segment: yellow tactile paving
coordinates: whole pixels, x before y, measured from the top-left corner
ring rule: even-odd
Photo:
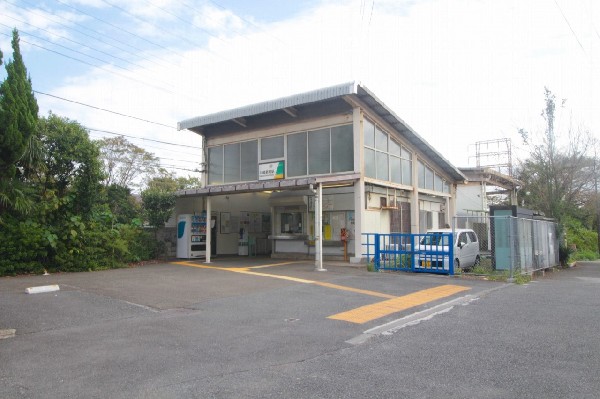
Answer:
[[[341,320],[354,323],[361,324],[398,312],[458,293],[470,289],[469,287],[449,285],[440,286],[415,292],[410,294],[369,305],[364,306],[348,311],[329,316],[330,319]]]

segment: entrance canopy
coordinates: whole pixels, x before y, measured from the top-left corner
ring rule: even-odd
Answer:
[[[273,180],[234,184],[214,185],[196,189],[182,190],[176,193],[180,197],[203,196],[226,195],[240,193],[271,191],[294,190],[307,189],[312,185],[321,184],[326,186],[351,183],[359,179],[360,174],[349,174],[347,175],[340,175],[320,177],[311,177],[292,179]]]

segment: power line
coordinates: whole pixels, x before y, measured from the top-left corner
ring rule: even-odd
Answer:
[[[120,26],[107,21],[97,17],[91,14],[76,8],[65,3],[59,0],[54,0],[82,14],[90,17],[109,26],[139,39],[148,43],[154,46],[165,50],[170,52],[175,55],[180,57],[181,56],[168,48],[158,43],[136,34]],[[103,0],[100,0],[112,7],[116,7],[115,6]],[[136,18],[139,19],[138,17],[131,15]]]
[[[128,76],[122,74],[111,70],[106,68],[68,55],[45,47],[25,40],[21,39],[22,42],[30,45],[62,56],[82,63],[102,70],[106,72],[114,74],[121,77],[141,84],[150,87],[175,95],[178,95],[189,99],[196,100],[186,95],[181,93],[177,93],[165,88],[147,83],[138,79]],[[0,34],[11,37],[8,33],[0,32]],[[45,94],[44,92],[39,94]]]
[[[78,101],[68,99],[58,96],[42,92],[35,90],[33,90],[34,93],[43,95],[69,102],[88,107],[94,109],[106,112],[133,119],[141,121],[148,123],[170,128],[172,129],[176,129],[176,127],[157,122],[151,121],[141,118],[110,110],[83,103]]]
[[[144,146],[145,148],[149,148],[158,149],[158,150],[172,152],[177,154],[186,155],[197,157],[198,157],[198,153],[185,152],[185,151],[169,149],[167,148],[149,145],[150,144],[145,144]],[[104,136],[98,133],[92,131],[91,134],[97,134],[99,138],[104,138]],[[121,134],[116,134],[119,135]],[[139,138],[134,138],[137,139]]]
[[[136,54],[124,48],[109,42],[102,38],[110,36],[103,35],[89,27],[67,19],[61,15],[50,14],[70,23],[69,25],[62,23],[53,18],[51,18],[47,15],[38,13],[32,10],[16,4],[8,2],[13,6],[17,7],[29,13],[53,22],[68,29],[117,49],[131,55],[133,55],[159,66],[164,66],[164,64],[160,64],[155,61],[157,58],[152,59],[139,54],[146,50],[135,46],[126,41],[119,41],[111,37],[111,39],[128,47],[136,51]],[[104,37],[99,37],[95,37],[72,27],[71,25],[81,26],[82,28]],[[178,65],[166,60],[160,60],[178,68]],[[33,7],[35,7],[35,5],[25,0],[19,0]]]
[[[164,29],[130,12],[124,8],[117,5],[111,3],[106,0],[99,0],[112,7],[117,9],[130,16],[159,30],[164,32]],[[186,37],[183,37],[172,32],[169,32],[172,36],[196,46],[202,47],[201,45],[190,40]],[[206,52],[207,51],[215,56],[220,58],[226,61],[230,62],[230,60],[226,59],[207,48]],[[176,53],[165,46],[159,45],[162,48],[180,57],[182,56]]]
[[[146,141],[156,142],[157,143],[183,147],[185,148],[189,148],[202,149],[202,147],[187,145],[175,143],[168,142],[152,139],[145,138],[141,137],[133,136],[121,133],[114,132],[105,130],[97,129],[86,127],[86,129],[91,131],[109,134],[121,136],[130,138],[143,140]]]
[[[554,2],[559,10],[570,30],[571,30],[572,34],[578,43],[585,55],[587,56],[587,54],[582,44],[573,29],[571,25],[560,6],[557,1],[558,0],[554,0]]]
[[[19,33],[23,33],[27,35],[37,39],[65,49],[73,52],[93,59],[100,62],[104,63],[109,64],[107,61],[96,57],[68,47],[51,41],[22,30],[19,30]],[[92,49],[92,50],[101,52],[107,54],[112,57],[117,58],[107,53],[103,52],[99,50],[95,50],[88,46],[58,35],[56,35],[60,38],[71,41],[82,46]],[[113,66],[129,72],[134,72],[127,68],[117,65]],[[11,27],[5,24],[1,23],[0,24],[1,25],[10,29]],[[20,22],[31,25],[23,21],[20,21],[14,18],[8,17]],[[44,31],[46,30],[30,25],[33,27],[40,30]],[[31,42],[27,44],[32,44]]]

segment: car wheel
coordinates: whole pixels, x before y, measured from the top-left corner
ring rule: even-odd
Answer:
[[[473,267],[476,267],[480,265],[480,257],[481,256],[477,255]]]
[[[458,258],[457,257],[454,261],[454,269],[455,271],[460,269],[460,262]]]

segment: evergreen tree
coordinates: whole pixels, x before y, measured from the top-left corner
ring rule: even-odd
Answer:
[[[29,77],[20,52],[18,31],[14,29],[12,39],[13,59],[6,63],[7,78],[0,86],[0,176],[11,178],[15,175],[17,162],[21,159],[26,149],[29,138],[34,134],[38,117],[38,105],[33,93],[31,81]]]
[[[38,107],[37,102],[33,94],[32,85],[22,58],[19,45],[19,35],[15,28],[12,39],[13,59],[6,63],[7,78],[0,84],[0,222],[4,211],[13,210],[26,213],[31,206],[31,202],[24,193],[22,186],[17,178],[17,167],[28,162],[26,154],[35,136],[36,126],[38,118]],[[0,52],[0,62],[3,57]]]

